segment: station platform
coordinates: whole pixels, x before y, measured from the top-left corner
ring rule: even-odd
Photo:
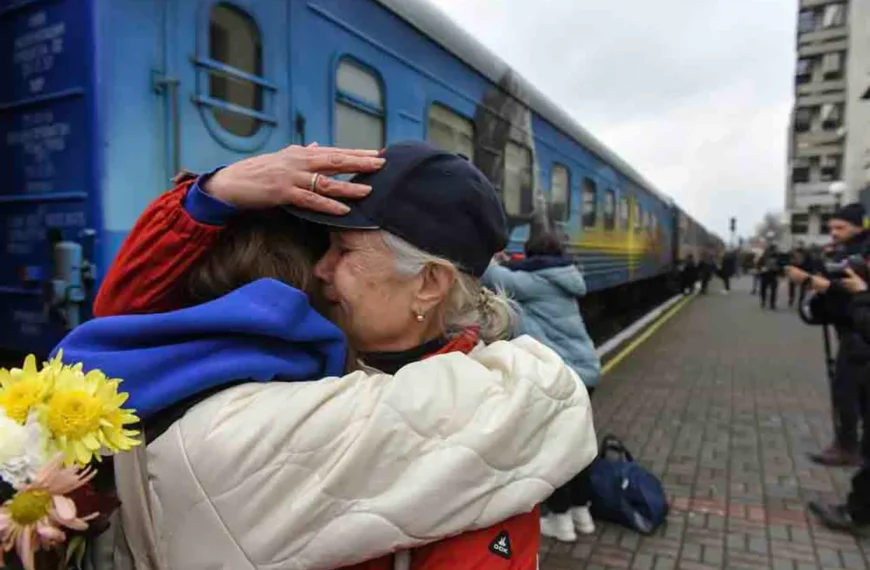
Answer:
[[[831,419],[821,328],[804,325],[794,311],[785,308],[786,286],[781,284],[779,311],[760,310],[758,297],[750,295],[750,279],[737,280],[731,295],[722,295],[718,283],[712,284],[710,294],[693,298],[605,375],[592,400],[598,438],[610,432],[623,439],[638,461],[661,478],[671,499],[672,509],[667,523],[649,538],[619,526],[599,522],[597,532],[571,545],[544,539],[540,556],[542,570],[571,570],[634,569],[641,570],[761,569],[792,570],[870,568],[870,541],[829,531],[816,524],[806,511],[807,500],[837,501],[845,497],[853,469],[827,468],[813,464],[805,455],[826,446],[831,438]]]

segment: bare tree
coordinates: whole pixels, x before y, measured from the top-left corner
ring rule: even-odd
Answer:
[[[762,239],[775,242],[779,242],[786,234],[786,228],[783,223],[781,214],[772,212],[768,212],[764,216],[762,220],[756,227],[755,238]]]

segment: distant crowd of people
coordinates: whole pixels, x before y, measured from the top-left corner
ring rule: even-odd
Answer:
[[[689,254],[680,266],[680,286],[683,293],[688,294],[694,292],[700,284],[700,294],[707,294],[710,283],[715,276],[720,278],[723,284],[723,295],[731,292],[731,280],[736,276],[738,267],[738,257],[737,251],[726,251],[718,260],[713,252],[708,251],[703,253],[700,259],[696,262],[694,255]]]

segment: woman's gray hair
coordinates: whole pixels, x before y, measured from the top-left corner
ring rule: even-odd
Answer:
[[[385,244],[394,252],[397,273],[408,276],[416,276],[428,265],[440,265],[451,269],[456,272],[456,279],[444,303],[444,320],[448,335],[457,333],[469,327],[478,326],[481,340],[488,344],[495,341],[508,339],[513,335],[518,320],[517,313],[508,297],[501,292],[494,292],[484,287],[479,279],[462,271],[451,261],[425,252],[396,236],[385,231],[381,232]]]

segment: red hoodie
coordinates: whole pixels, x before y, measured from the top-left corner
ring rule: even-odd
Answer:
[[[103,281],[94,305],[94,315],[99,316],[170,311],[190,305],[191,301],[177,285],[196,262],[201,259],[219,237],[223,227],[200,223],[193,219],[183,207],[184,198],[196,179],[192,176],[185,176],[174,189],[162,195],[146,209],[128,236]],[[538,567],[537,560],[540,538],[538,509],[518,516],[491,527],[449,538],[411,550],[410,570],[533,570]],[[455,339],[436,354],[458,351],[468,353],[477,343],[476,333],[470,331]],[[355,570],[394,570],[394,555],[386,556],[349,567]]]

